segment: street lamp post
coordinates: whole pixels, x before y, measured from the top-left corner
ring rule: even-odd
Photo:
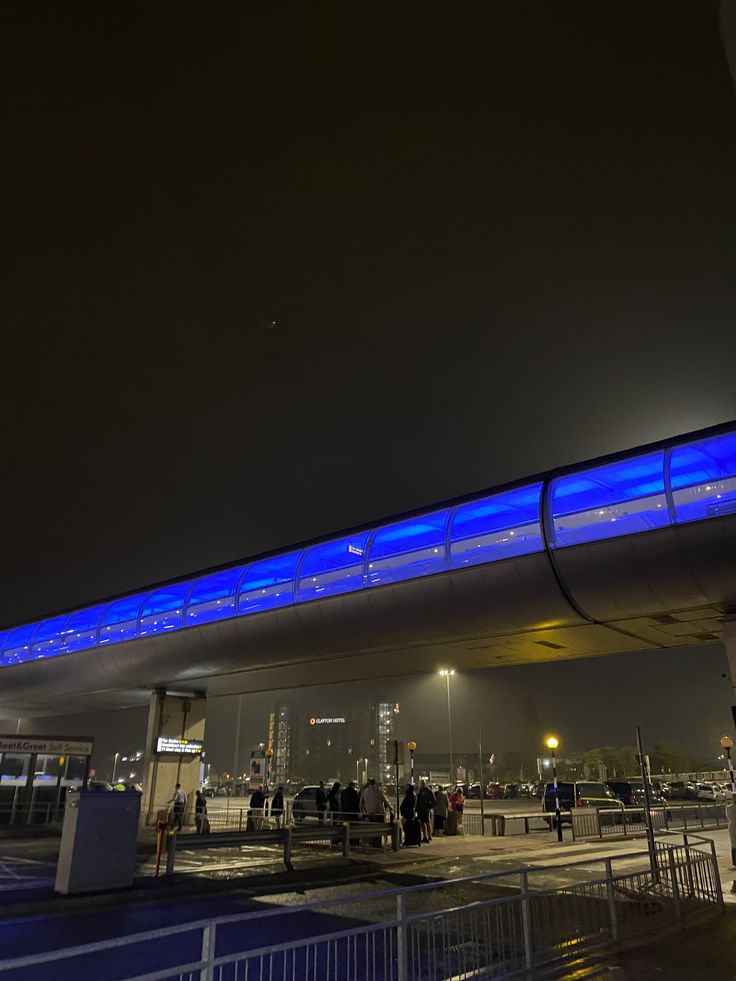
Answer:
[[[413,741],[409,741],[407,745],[410,753],[410,780],[412,787],[415,785],[414,754],[416,749],[416,743]]]
[[[730,778],[731,792],[736,794],[736,784],[734,778],[733,760],[731,754],[731,749],[733,746],[733,739],[726,735],[725,735],[720,738],[720,743],[722,747],[726,752]]]
[[[114,761],[113,765],[111,782],[114,786],[115,782],[115,779],[117,767],[118,760],[120,756],[120,752],[116,752],[114,756]]]
[[[265,778],[265,792],[268,792],[271,759],[273,755],[273,749],[269,746],[265,752],[266,757]]]
[[[556,736],[551,736],[546,739],[546,746],[551,751],[552,757],[553,780],[555,799],[555,813],[557,837],[558,842],[562,842],[563,838],[562,833],[561,819],[556,762],[556,751],[559,746],[559,740]]]
[[[453,753],[452,734],[451,700],[450,689],[450,679],[455,673],[455,669],[442,669],[438,672],[446,681],[447,702],[448,724],[448,741],[449,753],[450,775],[450,785],[454,788],[455,779]]]

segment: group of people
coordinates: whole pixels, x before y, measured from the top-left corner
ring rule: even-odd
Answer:
[[[316,792],[316,805],[317,817],[320,824],[328,820],[333,823],[345,821],[358,821],[364,819],[383,822],[387,813],[391,815],[391,805],[380,786],[371,778],[360,792],[352,780],[343,788],[339,781],[335,781],[329,791],[321,780]]]
[[[252,793],[249,804],[248,817],[248,830],[259,830],[263,828],[266,814],[267,796],[262,784]],[[271,798],[270,815],[277,829],[281,828],[284,815],[284,809],[283,785],[278,785]]]
[[[405,829],[408,822],[419,821],[421,840],[424,844],[432,841],[433,831],[439,834],[445,833],[448,814],[454,812],[459,817],[464,811],[465,798],[461,787],[456,788],[449,796],[443,787],[438,784],[434,792],[424,779],[421,779],[418,790],[411,784],[407,784],[399,810]]]
[[[393,819],[391,804],[379,784],[371,777],[360,792],[353,780],[344,788],[336,780],[328,791],[322,780],[316,792],[316,809],[319,823],[368,820],[375,822],[384,822],[386,818]],[[422,778],[418,790],[411,784],[407,784],[399,812],[404,825],[415,820],[419,821],[422,842],[431,842],[433,832],[444,833],[448,813],[462,814],[465,801],[462,788],[456,788],[450,797],[439,784],[434,792]],[[248,830],[262,830],[267,812],[267,797],[262,785],[251,794],[248,813]],[[180,832],[188,797],[177,782],[172,799],[171,826]],[[195,804],[195,826],[198,834],[208,833],[207,800],[201,790],[197,790]],[[269,814],[277,829],[283,825],[284,812],[283,785],[279,785],[271,798]]]

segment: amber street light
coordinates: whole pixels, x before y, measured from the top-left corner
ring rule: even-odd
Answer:
[[[558,843],[563,841],[562,832],[561,819],[556,762],[556,751],[559,746],[559,739],[555,736],[549,736],[545,741],[546,747],[551,751],[552,757],[553,778],[555,799],[555,816]]]

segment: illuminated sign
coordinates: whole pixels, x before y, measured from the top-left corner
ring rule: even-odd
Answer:
[[[42,753],[54,755],[81,755],[88,756],[92,754],[94,741],[82,739],[46,738],[31,738],[15,736],[0,736],[0,752],[17,753]]]
[[[249,778],[252,783],[256,783],[265,779],[266,761],[266,757],[259,752],[251,752]]]
[[[364,550],[358,546],[352,544],[348,544],[347,548],[348,554],[353,554],[359,556],[363,556]]]
[[[309,722],[310,725],[337,724],[345,724],[347,720],[345,717],[326,717],[324,718],[310,717]]]
[[[157,739],[156,750],[157,753],[168,753],[190,755],[198,755],[202,753],[203,747],[202,741],[196,740],[177,739],[177,738],[164,736]]]

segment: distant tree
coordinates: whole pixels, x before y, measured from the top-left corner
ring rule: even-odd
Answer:
[[[680,773],[696,771],[700,769],[713,769],[703,760],[683,751],[678,747],[667,744],[654,744],[653,750],[650,754],[650,761],[653,774],[665,772]]]

